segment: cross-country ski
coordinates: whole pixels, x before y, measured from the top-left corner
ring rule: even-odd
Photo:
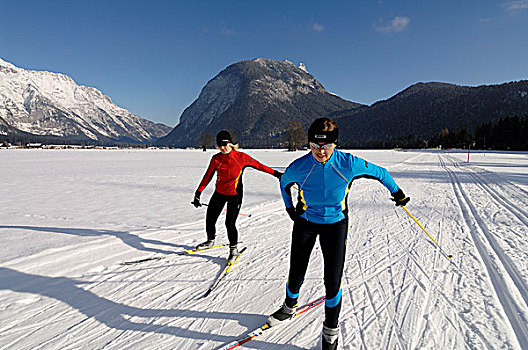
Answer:
[[[258,328],[252,331],[232,342],[218,349],[230,350],[237,348],[261,335],[265,332],[273,328],[274,329],[280,327],[272,327],[267,323]],[[320,297],[304,305],[297,308],[295,314],[293,318],[303,314],[320,305],[324,303],[325,297]]]
[[[208,296],[219,284],[228,274],[239,259],[244,251],[245,251],[247,247],[243,247],[240,251],[237,256],[233,261],[228,261],[225,266],[225,267],[214,281],[213,283],[205,293],[202,297],[204,298]]]
[[[185,255],[197,253],[202,252],[209,250],[228,246],[228,244],[224,244],[222,245],[216,245],[206,248],[201,249],[197,248],[187,249],[188,250],[178,251],[170,254],[175,255]],[[143,258],[136,260],[126,261],[121,264],[125,265],[131,265],[150,261],[159,260],[165,259],[171,255],[164,255],[162,256],[154,256]]]

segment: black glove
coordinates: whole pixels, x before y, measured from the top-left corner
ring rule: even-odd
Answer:
[[[292,221],[295,221],[297,218],[298,216],[295,207],[289,207],[291,208],[286,208],[286,210]]]
[[[200,191],[196,191],[195,193],[194,200],[190,203],[192,204],[197,208],[202,206],[201,202],[200,201],[201,192]]]
[[[391,194],[393,198],[392,200],[394,201],[396,206],[404,206],[410,201],[410,197],[406,197],[402,190],[400,189],[396,192]]]
[[[275,170],[273,174],[273,176],[277,178],[280,181],[283,174],[283,173],[276,170]]]

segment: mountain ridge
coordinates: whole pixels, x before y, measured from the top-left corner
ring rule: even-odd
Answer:
[[[244,147],[283,147],[286,125],[289,120],[299,121],[305,131],[314,119],[327,116],[336,119],[340,128],[340,144],[345,147],[361,147],[371,140],[382,141],[413,135],[428,139],[446,127],[451,131],[458,131],[465,128],[473,132],[477,125],[509,116],[528,115],[528,80],[500,84],[482,85],[474,87],[435,81],[415,83],[385,100],[378,101],[369,106],[347,101],[328,91],[307,71],[305,66],[299,67],[288,61],[278,61],[270,59],[257,58],[235,63],[224,69],[206,84],[198,97],[182,114],[180,122],[167,136],[158,140],[156,144],[174,147],[199,146],[198,138],[201,133],[207,132],[213,135],[221,129],[233,130]]]
[[[105,95],[96,88],[76,84],[74,79],[64,74],[45,71],[24,70],[0,58],[0,116],[5,124],[10,126],[8,135],[32,137],[39,139],[59,140],[80,142],[103,143],[121,142],[132,143],[152,143],[170,131],[171,127],[162,124],[149,121],[133,114],[129,111],[114,104],[109,96]]]
[[[346,137],[342,139],[344,145],[359,147],[363,141],[372,140],[385,140],[412,135],[429,138],[435,135],[444,128],[454,131],[466,129],[473,133],[478,125],[486,122],[495,121],[508,116],[528,116],[528,79],[500,84],[482,85],[474,87],[438,82],[420,82],[412,85],[391,97],[385,100],[379,101],[366,108],[359,111],[339,113],[336,117],[340,130]]]
[[[214,135],[221,129],[230,129],[243,147],[285,147],[285,130],[290,121],[296,121],[305,131],[314,119],[326,116],[336,119],[340,128],[340,144],[344,147],[368,147],[368,143],[374,144],[411,135],[428,139],[447,127],[451,132],[466,129],[474,132],[477,125],[510,116],[528,116],[528,80],[477,86],[465,86],[435,81],[415,83],[385,100],[377,101],[370,106],[348,101],[329,91],[309,72],[304,64],[297,66],[291,62],[262,58],[232,63],[206,83],[195,101],[184,110],[177,126],[173,128],[146,120],[114,104],[110,97],[95,88],[79,85],[70,77],[61,73],[25,70],[0,59],[0,134],[40,142],[91,143],[97,144],[120,143],[139,143],[175,147],[198,147],[200,134],[207,133]]]

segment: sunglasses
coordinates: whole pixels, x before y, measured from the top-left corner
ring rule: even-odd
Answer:
[[[329,143],[321,145],[318,144],[313,142],[310,142],[310,146],[315,149],[321,149],[321,148],[326,150],[330,150],[332,148],[333,144],[334,143]]]
[[[219,142],[218,145],[219,146],[226,146],[231,142],[227,141],[221,141],[223,142]]]

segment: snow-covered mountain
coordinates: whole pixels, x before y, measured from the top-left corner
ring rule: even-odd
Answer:
[[[58,73],[39,71],[26,70],[0,59],[0,133],[4,135],[18,134],[56,140],[98,142],[130,142],[135,143],[152,142],[165,135],[171,130],[169,126],[148,121],[113,103],[110,98],[95,88],[78,85],[71,77]]]
[[[291,62],[260,58],[242,61],[230,65],[207,83],[196,100],[181,115],[180,122],[171,133],[159,140],[158,144],[178,147],[199,146],[199,135],[205,132],[215,134],[221,129],[229,129],[235,132],[237,140],[245,147],[264,147],[277,146],[284,140],[282,136],[289,121],[299,121],[306,129],[315,118],[339,112],[359,109],[366,106],[345,100],[336,95],[329,93],[308,71],[303,63],[299,68]]]

